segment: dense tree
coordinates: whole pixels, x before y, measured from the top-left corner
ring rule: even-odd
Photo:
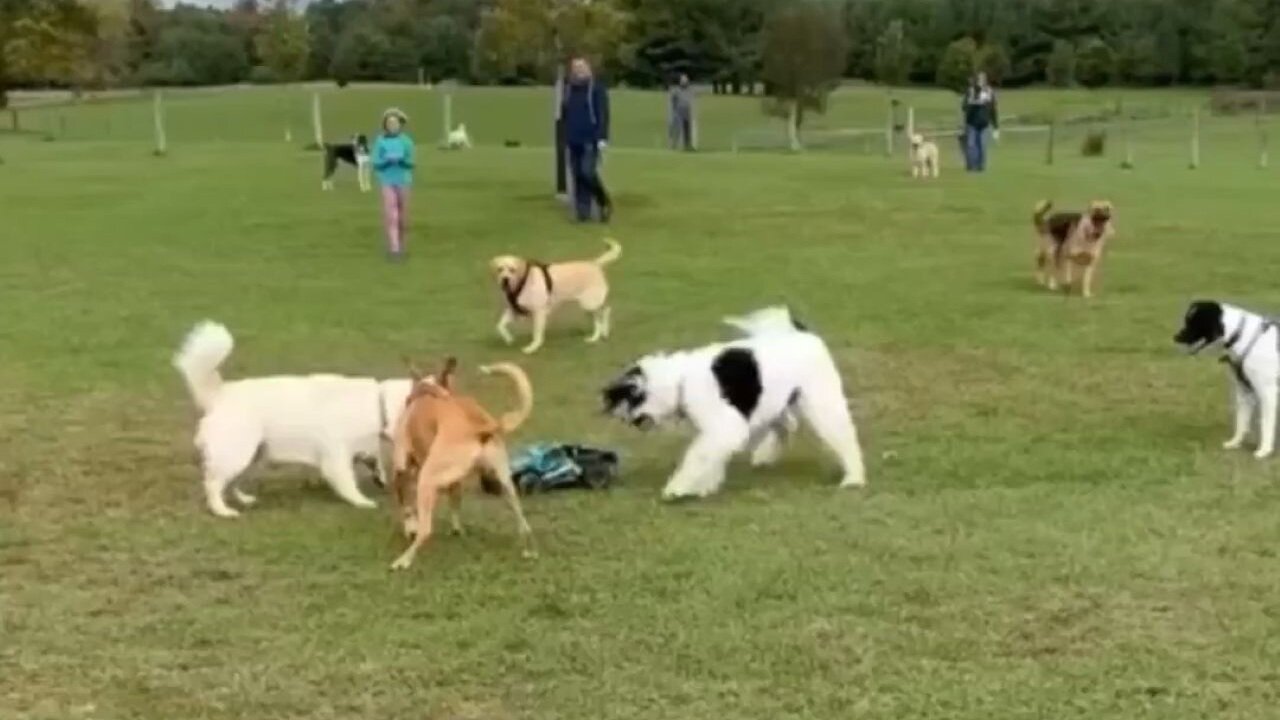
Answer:
[[[1098,87],[1106,84],[1112,80],[1115,70],[1116,62],[1115,53],[1102,39],[1096,37],[1086,40],[1075,54],[1075,79],[1081,84],[1087,87]]]
[[[976,42],[971,38],[966,37],[955,41],[949,45],[942,55],[936,74],[936,83],[959,92],[966,87],[977,68],[978,55],[979,51]]]
[[[1047,60],[1045,74],[1049,83],[1058,87],[1065,87],[1073,85],[1076,80],[1076,51],[1070,42],[1063,40],[1059,40],[1054,43],[1052,52]]]
[[[255,40],[255,47],[262,67],[269,71],[271,79],[281,82],[295,82],[302,79],[306,71],[309,49],[309,35],[304,18],[296,13],[291,0],[275,0],[270,11],[258,28]]]
[[[424,76],[479,82],[546,82],[567,54],[588,54],[613,81],[648,87],[666,84],[681,72],[722,92],[752,92],[762,79],[764,21],[793,0],[306,0],[236,0],[205,8],[206,0],[0,0],[0,59],[0,86],[155,82],[210,83],[279,76],[404,81]],[[965,67],[981,69],[1003,86],[1048,83],[1159,85],[1193,83],[1261,86],[1280,83],[1280,0],[813,0],[823,5],[848,49],[841,64],[844,76],[879,80],[894,85],[910,83],[956,86]],[[280,8],[305,4],[304,21]]]
[[[887,26],[877,40],[874,61],[875,80],[887,85],[902,85],[907,81],[916,57],[916,48],[907,38],[903,21],[895,18]]]
[[[71,0],[9,0],[0,18],[4,26],[0,33],[0,55],[0,96],[4,95],[9,82],[39,84],[43,83],[77,87],[92,79],[95,69],[94,60],[97,38],[97,15],[87,7]]]

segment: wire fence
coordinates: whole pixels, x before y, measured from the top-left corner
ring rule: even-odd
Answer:
[[[410,86],[336,89],[332,87],[294,86],[271,88],[162,91],[146,90],[71,103],[18,107],[0,112],[0,132],[53,141],[138,142],[163,150],[197,142],[283,142],[302,146],[348,138],[357,133],[375,134],[382,107],[397,105],[408,113],[417,140],[428,145],[443,139],[450,127],[465,121],[473,141],[480,147],[546,147],[551,145],[551,102],[542,88],[496,89]],[[1098,155],[1135,169],[1151,158],[1182,158],[1188,167],[1224,163],[1270,167],[1270,131],[1277,120],[1263,102],[1229,113],[1205,96],[1188,95],[1167,104],[1127,104],[1121,99],[1087,105],[1078,101],[1066,111],[1042,110],[1006,116],[999,145],[1034,155],[1049,164],[1085,154]],[[912,131],[936,141],[944,152],[958,151],[959,115],[946,95],[921,110],[868,93],[844,98],[843,105],[811,120],[799,135],[805,152],[905,157]],[[699,107],[697,136],[700,150],[742,153],[792,151],[792,145],[785,121],[762,121],[751,100],[709,98]],[[618,92],[615,99],[613,145],[654,149],[668,147],[665,107],[655,93]]]

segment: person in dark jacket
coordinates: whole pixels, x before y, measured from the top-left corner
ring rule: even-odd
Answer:
[[[600,221],[608,222],[612,213],[612,204],[599,173],[600,155],[609,140],[609,100],[606,88],[594,78],[589,63],[579,56],[571,61],[569,79],[565,89],[561,107],[573,181],[574,201],[577,220],[585,222],[592,218],[593,203],[598,209]]]
[[[985,73],[980,72],[974,78],[965,93],[962,105],[965,126],[963,139],[966,170],[973,172],[983,172],[986,166],[986,130],[991,127],[994,139],[999,139],[999,123],[997,102],[994,91],[989,84]]]

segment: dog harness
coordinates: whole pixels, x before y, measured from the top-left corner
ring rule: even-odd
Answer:
[[[1239,384],[1251,394],[1257,394],[1243,370],[1244,363],[1260,339],[1264,335],[1276,325],[1272,320],[1259,316],[1260,325],[1238,356],[1238,358],[1233,358],[1229,352],[1223,355],[1219,360],[1231,368]],[[1224,342],[1224,348],[1229,351],[1242,337],[1247,316],[1242,315],[1234,331]]]
[[[548,294],[553,291],[553,283],[547,263],[531,260],[526,263],[525,269],[519,280],[514,287],[510,286],[505,279],[501,282],[504,295],[511,310],[518,315],[527,317],[531,313],[519,303],[519,298],[528,283],[531,272],[536,268],[542,275]]]

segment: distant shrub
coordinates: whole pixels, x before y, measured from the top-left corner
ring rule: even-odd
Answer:
[[[249,74],[248,81],[253,84],[263,85],[277,83],[279,79],[275,71],[269,67],[262,65],[257,65],[252,68]]]
[[[1105,130],[1091,130],[1086,135],[1082,143],[1081,154],[1086,157],[1098,157],[1105,154],[1105,150],[1107,135]]]

